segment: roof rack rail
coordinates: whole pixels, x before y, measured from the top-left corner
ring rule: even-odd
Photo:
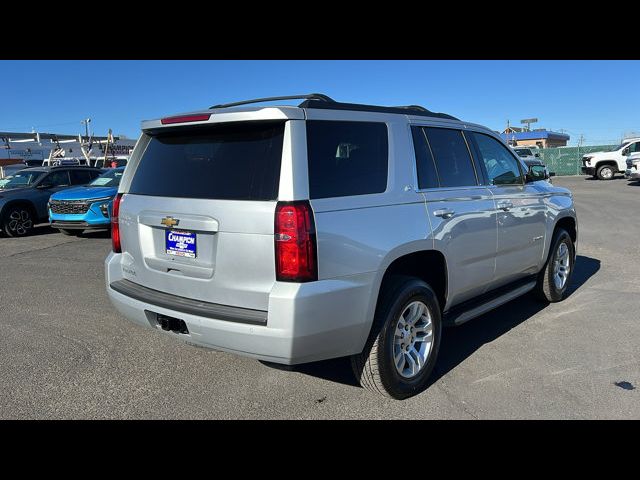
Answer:
[[[392,108],[398,108],[412,110],[418,110],[423,112],[427,112],[430,110],[428,110],[424,107],[417,105],[411,105],[407,106],[396,106]]]
[[[319,101],[335,103],[335,101],[329,97],[323,94],[315,93],[310,94],[286,96],[272,97],[261,98],[243,101],[224,104],[220,104],[209,107],[209,109],[226,108],[243,105],[255,103],[261,103],[265,102],[281,100],[302,99]]]
[[[340,110],[361,111],[399,114],[423,116],[441,118],[460,121],[456,117],[443,113],[433,112],[421,106],[416,105],[406,106],[396,106],[389,107],[363,104],[359,104],[335,102],[320,102],[314,99],[307,99],[298,106],[301,108],[310,108],[325,109]]]

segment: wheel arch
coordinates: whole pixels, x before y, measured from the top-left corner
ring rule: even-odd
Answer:
[[[556,221],[554,228],[554,233],[558,228],[562,228],[566,230],[569,234],[574,244],[577,243],[577,223],[574,217],[568,216],[564,216]]]
[[[34,223],[38,221],[38,217],[37,210],[34,204],[30,200],[24,199],[14,199],[16,200],[11,200],[4,204],[0,211],[0,221],[3,221],[5,215],[9,210],[11,208],[15,206],[25,206],[30,210],[33,217]]]
[[[441,311],[445,309],[448,289],[448,270],[445,256],[442,252],[433,248],[432,242],[421,240],[404,245],[395,249],[386,256],[381,265],[372,288],[371,298],[376,300],[370,303],[367,326],[360,340],[360,344],[363,348],[371,330],[381,294],[387,280],[393,275],[403,275],[414,276],[428,283],[436,294]]]
[[[615,167],[615,170],[618,171],[618,164],[616,160],[612,159],[606,159],[604,160],[600,160],[596,162],[595,167],[596,170],[602,166],[607,165]]]
[[[578,227],[577,220],[574,216],[570,215],[564,215],[557,219],[554,224],[551,233],[548,244],[546,247],[545,256],[545,264],[546,266],[546,261],[549,257],[550,253],[551,243],[556,231],[560,228],[566,230],[571,238],[574,245],[574,255],[577,255]]]

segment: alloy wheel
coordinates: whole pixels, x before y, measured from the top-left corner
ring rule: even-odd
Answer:
[[[421,301],[413,301],[405,307],[398,319],[394,333],[393,360],[397,372],[403,377],[409,379],[418,375],[427,362],[432,349],[433,341],[433,326],[430,312],[427,306]]]
[[[23,236],[27,234],[29,230],[33,227],[33,222],[30,214],[27,210],[21,209],[15,209],[10,212],[7,224],[10,232],[17,236]]]
[[[559,246],[555,256],[553,275],[555,287],[559,290],[562,290],[566,284],[569,274],[571,270],[570,261],[569,249],[566,243],[562,242]]]

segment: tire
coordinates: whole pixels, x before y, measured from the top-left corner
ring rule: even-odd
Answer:
[[[415,277],[393,276],[386,281],[381,291],[371,332],[362,352],[351,357],[351,362],[354,373],[360,384],[365,389],[399,400],[418,394],[426,388],[429,377],[435,365],[440,343],[442,327],[440,307],[436,295],[429,285]],[[416,325],[428,330],[429,320],[431,325],[430,334],[424,335],[413,329]],[[420,341],[419,338],[430,338],[432,341]],[[398,360],[398,368],[394,360],[394,355]],[[423,307],[425,312],[417,316]]]
[[[566,230],[560,228],[555,231],[552,240],[548,258],[542,271],[539,273],[535,291],[537,297],[544,302],[558,302],[564,299],[574,270],[575,256],[575,248],[572,239]],[[566,265],[562,265],[565,261],[566,257]],[[560,274],[563,270],[565,275]],[[565,245],[566,250],[561,246]]]
[[[614,178],[616,172],[614,167],[610,165],[603,165],[599,167],[598,166],[597,172],[596,174],[598,179],[603,180],[610,180]]]
[[[6,235],[10,237],[23,237],[29,235],[33,229],[34,221],[34,217],[33,213],[29,207],[22,205],[9,207],[2,219],[2,228]]]
[[[83,230],[77,229],[57,229],[63,234],[69,236],[80,236],[83,234]]]

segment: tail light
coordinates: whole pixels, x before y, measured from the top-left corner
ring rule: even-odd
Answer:
[[[111,228],[112,248],[113,252],[117,253],[121,253],[121,246],[119,226],[119,210],[122,194],[118,193],[114,198],[112,206],[111,221]]]
[[[280,281],[301,282],[315,281],[318,277],[317,270],[317,256],[316,235],[313,214],[310,204],[306,201],[297,201],[293,202],[279,202],[276,207],[275,218],[275,231],[276,280]]]

